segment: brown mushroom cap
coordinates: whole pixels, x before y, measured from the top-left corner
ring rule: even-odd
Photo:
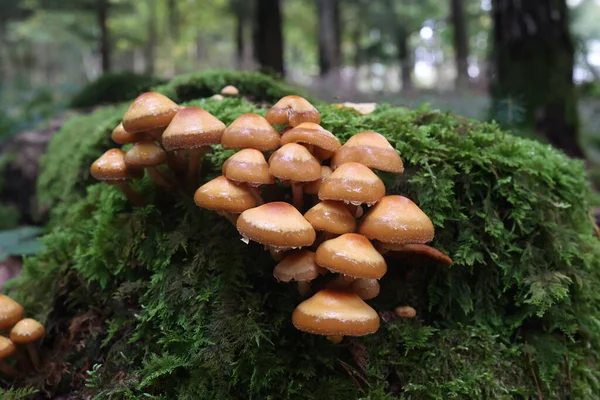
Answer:
[[[248,188],[244,186],[238,185],[230,181],[225,176],[220,176],[202,185],[195,193],[194,198],[195,203],[200,207],[216,211],[222,211],[236,214],[252,208],[256,206],[256,200]]]
[[[408,306],[399,306],[395,308],[395,313],[398,317],[405,318],[414,318],[417,314],[416,310],[412,307]]]
[[[162,135],[163,145],[167,151],[187,149],[194,149],[220,143],[222,134],[225,129],[225,124],[208,112],[201,108],[197,107],[186,107],[179,110]]]
[[[24,311],[23,307],[18,303],[6,295],[0,294],[0,330],[6,329],[12,326],[16,323],[22,318]]]
[[[278,281],[289,282],[293,280],[299,282],[311,281],[317,278],[320,274],[324,274],[328,271],[315,264],[315,253],[307,250],[301,250],[293,252],[285,257],[282,261],[278,263],[274,270],[273,275]]]
[[[126,131],[132,133],[149,131],[158,128],[167,126],[171,121],[179,109],[178,105],[164,95],[154,92],[147,92],[137,97],[127,110],[123,118],[123,126]]]
[[[253,148],[262,151],[269,151],[277,149],[280,143],[280,135],[268,122],[265,118],[257,114],[248,113],[242,115],[237,118],[225,129],[221,138],[221,143],[224,149]]]
[[[269,166],[264,157],[263,153],[255,149],[243,149],[227,159],[223,165],[223,173],[229,180],[240,183],[246,183],[251,186],[258,186],[266,184],[273,184],[276,180],[269,172]]]
[[[321,122],[320,114],[312,104],[302,97],[294,95],[282,97],[267,113],[266,116],[267,121],[271,124],[278,125],[288,124],[293,127],[297,126],[304,122],[312,122],[318,124]]]
[[[314,181],[320,178],[321,170],[321,166],[319,162],[304,146],[294,143],[290,143],[283,146],[274,152],[269,159],[269,170],[272,175],[283,181],[304,182]]]
[[[45,333],[45,329],[43,325],[37,321],[31,318],[27,318],[18,322],[11,330],[10,334],[10,338],[14,343],[19,344],[25,344],[30,343],[36,341],[42,337]]]
[[[387,243],[380,243],[379,245],[382,249],[399,253],[403,253],[409,255],[421,255],[436,261],[449,265],[453,264],[453,261],[450,257],[439,250],[427,245],[423,244],[409,244]]]
[[[387,266],[383,257],[374,247],[368,239],[361,235],[353,233],[347,233],[333,239],[325,241],[317,248],[316,255],[316,260],[317,264],[332,271],[357,278],[368,278],[379,279],[387,272]]]
[[[356,294],[348,291],[332,289],[323,289],[297,306],[292,315],[292,321],[295,327],[302,331],[314,334],[327,335],[362,336],[376,332],[381,324],[378,314]]]
[[[320,178],[314,181],[305,184],[303,188],[305,193],[310,194],[317,195],[322,184],[332,173],[332,169],[328,166],[321,166],[321,174]]]
[[[230,85],[226,85],[221,91],[222,96],[223,95],[230,96],[236,96],[239,94],[239,90],[234,86]]]
[[[304,122],[290,130],[286,131],[281,138],[281,144],[284,145],[290,143],[303,143],[308,145],[312,145],[330,152],[334,152],[341,147],[340,141],[330,132],[326,130],[318,124],[309,122]]]
[[[111,181],[133,179],[139,179],[143,175],[143,171],[139,169],[131,168],[126,165],[124,160],[125,154],[121,149],[111,149],[107,151],[91,165],[90,170],[91,174],[95,179],[103,181]]]
[[[318,195],[321,200],[330,200],[341,201],[355,205],[359,205],[363,203],[371,205],[379,201],[385,194],[385,187],[380,178],[367,167],[362,164],[350,162],[342,165],[332,173],[330,177],[325,180],[321,186]]]
[[[241,235],[249,239],[265,245],[283,249],[303,247],[312,245],[316,237],[316,233],[310,223],[300,214],[298,210],[288,203],[280,202],[272,202],[244,211],[239,217],[237,223],[237,228]]]
[[[352,290],[357,294],[364,300],[368,300],[377,297],[380,291],[380,285],[377,279],[372,279],[360,278],[354,280],[351,285]]]
[[[111,134],[111,138],[115,143],[123,145],[124,144],[134,143],[139,141],[145,138],[145,134],[141,133],[132,133],[128,132],[123,128],[123,124],[119,122],[119,125],[113,130]]]
[[[331,165],[334,170],[339,166],[347,162],[357,162],[374,169],[396,173],[402,173],[404,169],[402,161],[396,150],[390,144],[385,137],[375,132],[361,132],[351,137],[340,149],[336,151],[332,158]]]
[[[412,243],[425,243],[433,240],[434,234],[434,228],[430,219],[416,204],[406,197],[396,195],[388,196],[382,198],[377,205],[372,208],[362,220],[357,231],[372,240],[377,240],[384,243],[399,243],[403,244]]]
[[[125,153],[124,160],[125,164],[130,167],[150,167],[159,165],[165,163],[167,159],[167,155],[166,152],[152,141],[145,140],[147,141],[136,142],[130,150]]]
[[[356,221],[348,209],[343,203],[330,201],[324,201],[317,204],[307,211],[304,216],[311,224],[316,231],[324,231],[340,235],[346,233],[354,232],[356,228]]]
[[[16,347],[14,343],[9,339],[3,336],[0,336],[0,360],[2,360],[13,355],[16,351]]]

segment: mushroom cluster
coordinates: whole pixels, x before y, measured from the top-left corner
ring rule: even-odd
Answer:
[[[41,363],[37,347],[37,345],[45,333],[45,329],[43,325],[34,319],[28,318],[23,318],[24,314],[24,308],[17,302],[8,296],[0,294],[0,371],[6,375],[14,378],[20,376],[22,372],[26,372],[30,370],[31,363],[38,372],[41,367]],[[13,355],[18,362],[21,371],[6,361]],[[28,358],[23,352],[27,350]]]
[[[92,176],[117,186],[135,205],[143,203],[128,185],[127,180],[142,177],[144,168],[159,187],[169,187],[177,181],[177,175],[184,170],[188,185],[197,185],[202,157],[215,144],[238,151],[223,163],[222,174],[196,188],[193,198],[197,206],[214,211],[226,218],[236,227],[245,242],[254,241],[264,246],[277,262],[273,275],[280,282],[296,282],[301,295],[308,298],[293,311],[292,322],[298,330],[325,336],[337,344],[346,336],[360,336],[374,333],[380,326],[379,314],[365,302],[379,295],[379,280],[387,273],[386,252],[417,253],[447,264],[453,263],[449,257],[425,244],[434,238],[434,227],[428,216],[412,201],[404,196],[386,195],[386,187],[374,170],[400,174],[405,170],[400,156],[384,136],[376,132],[359,132],[342,145],[335,135],[321,126],[321,116],[312,104],[300,96],[285,96],[270,108],[264,117],[252,113],[240,115],[228,126],[206,111],[197,107],[181,107],[159,93],[144,93],[134,101],[113,133],[114,142],[135,144],[126,153],[119,149],[109,150],[91,166]],[[262,187],[277,185],[286,195],[265,202]],[[226,86],[222,93],[231,96],[240,93]],[[397,313],[404,318],[413,318],[417,311]]]

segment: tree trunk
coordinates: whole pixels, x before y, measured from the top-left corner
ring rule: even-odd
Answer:
[[[179,14],[177,6],[177,0],[167,0],[169,31],[172,40],[177,40],[179,36]]]
[[[108,73],[111,69],[110,45],[109,38],[109,32],[107,24],[108,16],[108,12],[109,6],[108,1],[102,0],[99,5],[97,12],[97,21],[99,28],[100,32],[99,45],[99,49],[101,61],[101,67],[102,73]]]
[[[148,17],[147,24],[148,34],[145,49],[145,73],[148,75],[153,75],[155,71],[155,50],[157,43],[157,26],[156,4],[155,0],[147,0],[148,8]]]
[[[236,60],[238,69],[242,69],[244,62],[244,55],[245,45],[244,34],[245,22],[244,17],[241,13],[237,12],[235,13],[236,25],[236,33],[235,31],[236,39],[235,37],[236,43]]]
[[[456,80],[456,87],[460,89],[467,88],[469,84],[468,65],[467,56],[468,58],[468,42],[466,21],[464,11],[463,0],[451,0],[451,14],[453,29],[453,38],[455,54],[455,59],[457,75]]]
[[[254,47],[256,60],[262,69],[279,74],[284,77],[283,48],[282,20],[279,0],[257,0],[257,7],[255,16],[254,39]]]
[[[584,157],[578,142],[578,120],[576,92],[572,79],[572,74],[574,63],[574,51],[569,30],[568,10],[565,0],[539,0],[533,1],[511,0],[493,0],[493,9],[494,79],[492,87],[493,105],[496,110],[508,99],[521,104],[525,109],[525,118],[522,125],[533,129],[555,146],[562,149],[568,154],[575,157]]]
[[[318,30],[319,42],[319,57],[320,75],[324,76],[331,72],[339,69],[341,65],[340,25],[339,16],[339,0],[317,0],[318,20],[319,26]]]
[[[401,73],[402,91],[411,90],[413,87],[412,77],[413,63],[413,58],[409,42],[409,36],[407,30],[403,25],[399,25],[396,32],[397,40],[397,51],[401,69]]]

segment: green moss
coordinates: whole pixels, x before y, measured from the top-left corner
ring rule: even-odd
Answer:
[[[76,338],[83,345],[63,356],[75,371],[97,363],[83,390],[75,372],[64,374],[62,382],[101,399],[232,399],[395,398],[416,399],[531,398],[541,391],[544,398],[593,398],[598,396],[599,296],[593,285],[599,280],[600,246],[587,216],[590,192],[582,164],[545,145],[506,134],[493,124],[479,123],[432,111],[382,107],[364,118],[351,111],[324,105],[319,107],[326,127],[344,140],[359,131],[376,130],[390,139],[405,160],[406,172],[400,176],[382,175],[389,192],[410,196],[432,219],[436,227],[434,246],[448,252],[456,262],[451,268],[389,261],[389,272],[381,281],[381,295],[370,303],[385,317],[379,332],[335,347],[321,337],[299,333],[290,322],[291,311],[302,300],[291,285],[279,284],[271,277],[274,263],[258,244],[245,245],[227,221],[211,212],[197,208],[189,195],[158,191],[147,178],[134,186],[152,205],[134,210],[116,188],[101,184],[88,185],[83,174],[65,187],[69,175],[39,182],[58,202],[70,205],[54,215],[53,230],[45,239],[48,251],[26,262],[23,276],[11,285],[28,312],[46,321],[50,335],[44,347],[47,353],[66,337],[65,328],[84,317],[96,325]],[[116,107],[102,115],[73,121],[55,139],[44,162],[45,172],[72,163],[59,144],[69,136],[89,158],[105,150],[98,121],[112,127],[124,110]],[[265,112],[245,100],[231,99],[221,102],[202,100],[194,101],[227,123],[245,111]],[[391,311],[399,304],[410,304],[419,311],[416,321],[393,320]],[[216,175],[227,153],[217,148],[204,167],[206,178]],[[75,127],[93,133],[97,141],[70,133]],[[82,197],[72,187],[88,188]]]

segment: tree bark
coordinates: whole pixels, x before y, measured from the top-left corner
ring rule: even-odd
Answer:
[[[101,0],[98,6],[97,13],[97,21],[99,28],[100,32],[99,45],[99,49],[101,61],[101,67],[102,73],[110,72],[111,68],[111,56],[110,52],[109,31],[107,24],[109,4],[106,0]]]
[[[324,76],[333,71],[339,70],[341,63],[340,25],[339,16],[339,0],[317,0],[318,20],[319,54],[320,75]]]
[[[244,34],[245,22],[244,17],[241,13],[237,12],[235,13],[236,25],[236,30],[235,34],[236,38],[236,60],[238,69],[242,69],[244,62],[244,55],[245,45]]]
[[[568,9],[565,0],[539,0],[533,1],[511,0],[493,0],[493,23],[494,65],[492,89],[493,100],[493,108],[498,110],[507,99],[521,104],[525,110],[524,127],[533,129],[555,146],[562,149],[569,155],[575,157],[584,157],[578,141],[578,120],[576,92],[572,79],[572,74],[574,63],[574,50],[569,30]]]
[[[263,70],[276,73],[282,76],[285,75],[283,59],[283,47],[282,20],[279,0],[257,0],[257,7],[255,15],[254,38],[254,47],[256,60]]]
[[[402,25],[398,25],[396,30],[397,42],[397,51],[401,69],[401,74],[402,90],[410,90],[413,88],[412,75],[412,71],[414,67],[413,62],[413,57],[409,42],[409,36],[406,28]]]
[[[155,0],[147,0],[148,8],[148,17],[147,24],[148,34],[145,49],[145,73],[148,75],[153,75],[155,71],[155,50],[157,42],[157,26],[156,4]]]
[[[179,36],[179,12],[177,6],[177,0],[167,0],[169,31],[172,40],[177,40]]]
[[[460,89],[467,88],[469,84],[468,65],[467,59],[469,50],[468,45],[467,28],[463,4],[463,0],[451,0],[451,16],[453,28],[453,39],[455,54],[455,59],[457,75],[456,80],[456,87]]]

